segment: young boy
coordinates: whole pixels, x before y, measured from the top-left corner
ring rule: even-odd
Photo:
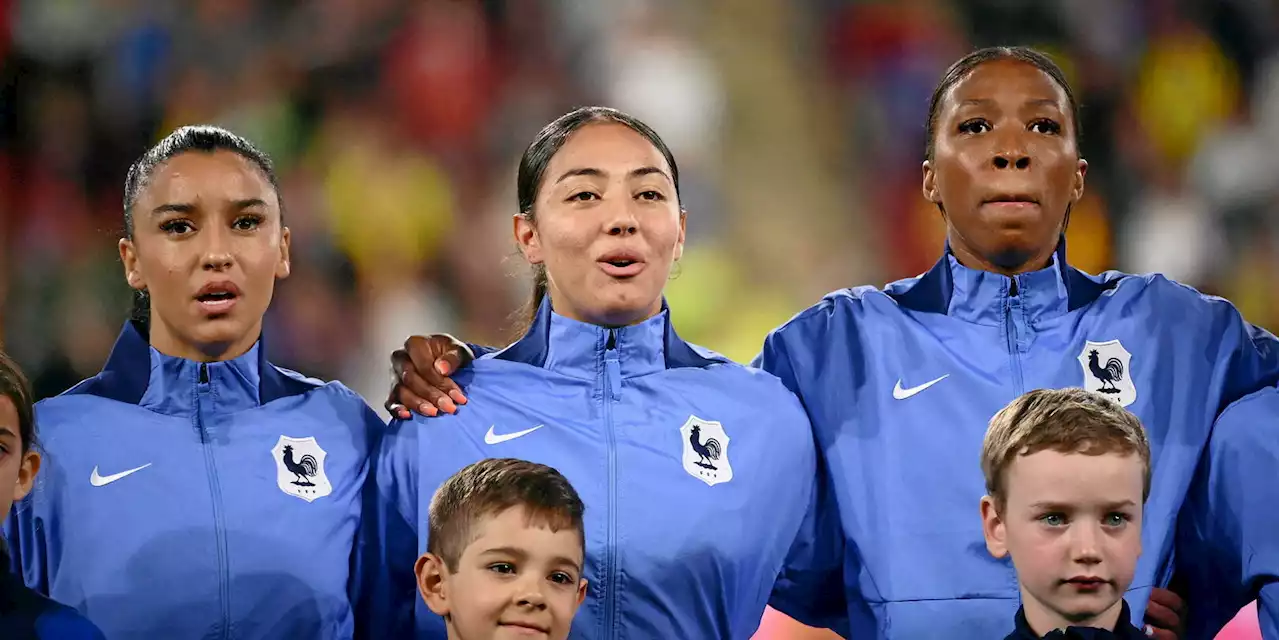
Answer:
[[[441,485],[430,502],[428,551],[417,560],[415,567],[420,592],[430,610],[445,618],[449,640],[487,640],[491,638],[540,638],[562,640],[568,636],[572,619],[586,594],[587,580],[583,578],[585,543],[583,524],[584,506],[575,490],[557,470],[543,465],[515,459],[487,459],[464,468]]]
[[[982,447],[982,465],[988,494],[980,502],[988,551],[997,558],[1011,556],[1018,576],[1023,606],[1015,618],[1015,630],[1006,640],[1039,639],[1063,629],[1066,638],[1146,638],[1133,624],[1123,596],[1132,579],[1141,547],[1142,516],[1150,482],[1150,452],[1146,434],[1138,419],[1113,401],[1082,389],[1041,390],[1025,393],[992,417]]]

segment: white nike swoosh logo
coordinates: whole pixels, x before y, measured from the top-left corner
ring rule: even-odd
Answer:
[[[151,462],[141,466],[108,476],[103,476],[99,475],[99,471],[97,465],[93,469],[90,480],[91,485],[97,487],[104,486],[150,466]]]
[[[903,400],[911,397],[921,392],[949,376],[949,373],[925,383],[908,389],[903,389],[901,379],[898,380],[893,390],[893,397],[898,400]]]
[[[485,436],[485,443],[491,445],[498,444],[521,437],[539,429],[545,425],[540,425],[524,430],[507,434],[499,435],[494,433],[494,426],[491,426]]]

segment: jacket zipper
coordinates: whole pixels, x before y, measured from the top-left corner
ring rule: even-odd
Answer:
[[[1019,355],[1021,334],[1026,331],[1023,321],[1022,305],[1019,296],[1018,282],[1016,276],[1010,279],[1010,291],[1005,303],[1005,311],[1006,339],[1015,386],[1019,395],[1025,392],[1023,376]]]
[[[207,364],[201,363],[199,371],[199,383],[197,387],[198,398],[196,420],[203,449],[210,489],[214,516],[219,578],[219,589],[222,618],[221,632],[218,636],[224,639],[230,638],[229,570],[224,517],[222,511],[222,500],[220,484],[217,474],[210,438],[203,417],[206,400],[212,391],[208,375]]]
[[[616,349],[616,336],[614,331],[610,329],[605,349],[604,366],[604,411],[608,450],[608,483],[609,487],[608,510],[608,543],[606,547],[606,569],[604,615],[605,637],[617,637],[615,632],[617,599],[616,592],[617,554],[616,550],[617,524],[617,479],[616,441],[612,416],[612,405],[620,396],[620,363]]]

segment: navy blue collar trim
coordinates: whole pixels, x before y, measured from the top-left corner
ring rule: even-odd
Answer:
[[[531,326],[521,339],[491,356],[497,359],[520,362],[540,367],[546,366],[552,311],[549,296],[544,296]],[[689,344],[681,339],[671,325],[670,314],[666,313],[664,332],[664,360],[667,369],[680,368],[704,368],[711,365],[728,362],[727,360],[711,358],[702,355]],[[662,312],[668,312],[669,308],[664,298],[662,305]]]
[[[912,286],[902,293],[891,294],[900,306],[922,312],[947,314],[954,289],[954,284],[948,257],[953,254],[948,243],[941,259]],[[1073,311],[1092,303],[1105,291],[1114,286],[1115,282],[1099,283],[1080,271],[1068,265],[1066,258],[1066,242],[1063,236],[1055,250],[1059,272],[1067,292],[1067,311]]]
[[[149,340],[146,329],[133,320],[126,322],[101,372],[76,386],[65,393],[92,395],[130,404],[138,404],[144,396],[150,380],[151,359]],[[260,337],[258,346],[259,400],[261,405],[281,398],[299,395],[315,388],[312,384],[285,374],[267,361],[265,337]]]

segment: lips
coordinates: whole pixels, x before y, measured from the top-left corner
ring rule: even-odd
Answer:
[[[1099,589],[1111,583],[1108,580],[1093,576],[1076,576],[1064,581],[1067,584],[1074,586],[1079,589],[1090,591]]]
[[[223,315],[231,311],[242,296],[242,291],[235,283],[228,280],[207,283],[196,293],[195,300],[204,313],[211,316]]]
[[[597,264],[607,274],[616,278],[630,278],[642,272],[646,264],[638,252],[622,249],[608,252],[597,258]]]
[[[512,621],[514,622],[500,622],[499,626],[515,632],[519,635],[528,635],[533,637],[549,635],[550,631],[547,627],[536,623],[530,622]]]

